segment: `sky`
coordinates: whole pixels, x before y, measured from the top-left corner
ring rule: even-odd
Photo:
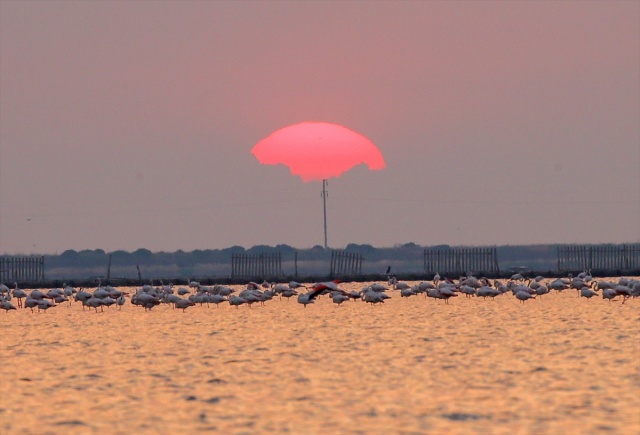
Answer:
[[[306,121],[338,123],[372,140],[384,157],[386,168],[373,171],[363,164],[328,182],[327,213],[328,246],[339,249],[351,243],[390,247],[401,244],[471,246],[562,243],[640,243],[640,1],[432,1],[424,2],[136,1],[0,1],[0,254],[52,254],[81,249],[172,251],[285,244],[302,249],[324,244],[322,182],[304,182],[283,165],[261,165],[250,150],[261,140],[282,127]]]

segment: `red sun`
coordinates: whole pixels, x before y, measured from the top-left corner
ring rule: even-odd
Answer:
[[[382,154],[372,142],[364,136],[341,125],[323,122],[303,122],[279,129],[256,144],[251,151],[261,164],[283,164],[289,167],[292,174],[301,177],[304,182],[338,177],[355,166],[361,164],[366,164],[370,170],[379,170],[385,168],[385,164]]]

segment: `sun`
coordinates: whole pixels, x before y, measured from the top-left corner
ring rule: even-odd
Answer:
[[[325,122],[303,122],[279,129],[260,141],[253,147],[252,152],[260,163],[272,165],[277,164],[283,164],[288,167],[293,175],[299,176],[305,182],[335,178],[359,164],[366,164],[370,170],[380,170],[385,168],[385,161],[380,151],[373,142],[361,134],[341,125]]]

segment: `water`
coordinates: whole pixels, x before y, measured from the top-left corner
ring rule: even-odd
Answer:
[[[386,434],[391,433],[513,434],[524,433],[548,434],[589,433],[640,434],[640,299],[621,301],[579,298],[574,289],[521,303],[509,293],[492,300],[459,296],[448,303],[419,296],[405,299],[390,290],[391,299],[377,306],[350,301],[337,306],[324,296],[306,308],[292,300],[272,300],[264,306],[195,306],[183,312],[162,304],[149,312],[127,303],[120,312],[115,306],[102,313],[61,305],[39,314],[22,309],[0,314],[1,339],[0,430],[3,434],[57,433],[118,434],[141,433],[163,434],[214,431],[222,433]],[[364,283],[341,284],[345,290],[360,289]]]

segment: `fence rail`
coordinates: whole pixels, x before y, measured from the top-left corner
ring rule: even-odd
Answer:
[[[232,278],[254,278],[259,277],[265,279],[279,277],[283,276],[282,267],[281,253],[267,253],[255,255],[253,254],[232,254]]]
[[[593,270],[600,270],[604,271],[615,270],[635,270],[640,269],[640,244],[634,244],[630,245],[602,246],[572,246],[558,247],[558,271]]]
[[[465,274],[469,272],[476,274],[499,274],[499,268],[497,258],[497,249],[494,247],[490,248],[462,248],[440,249],[424,249],[424,272],[429,273],[460,274]]]
[[[44,281],[44,256],[32,257],[10,257],[2,256],[0,259],[0,283],[17,281],[15,282],[39,282]]]
[[[330,276],[358,275],[362,275],[362,266],[363,258],[361,254],[344,250],[332,250],[331,255],[330,272]]]

